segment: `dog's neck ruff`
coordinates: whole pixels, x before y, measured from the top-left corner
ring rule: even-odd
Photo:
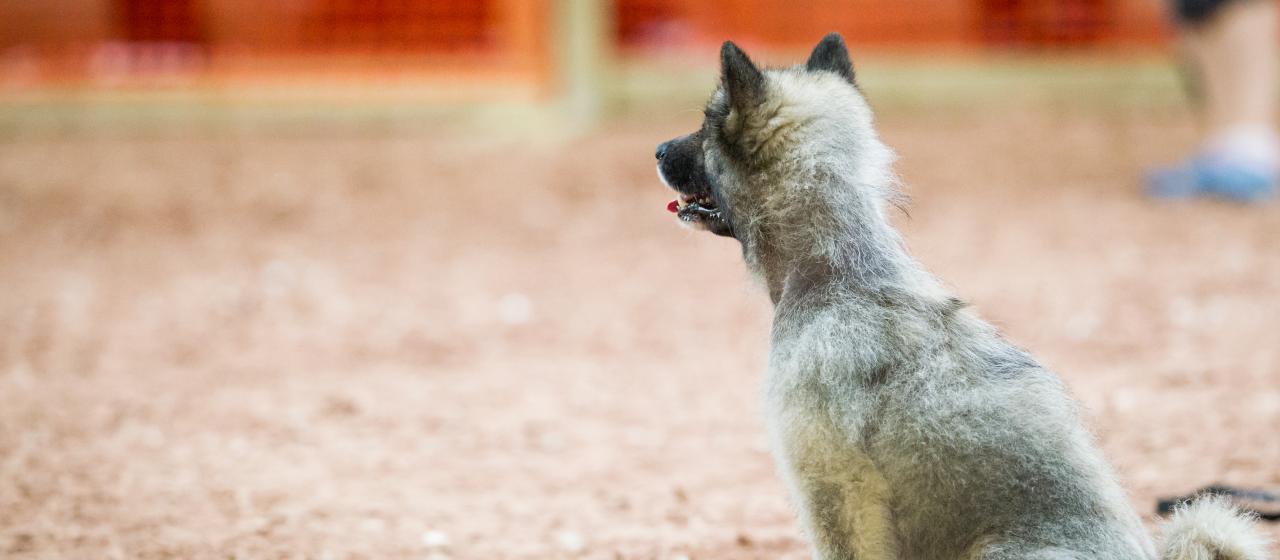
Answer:
[[[863,293],[873,298],[911,299],[923,302],[947,301],[949,297],[936,281],[908,254],[898,233],[889,223],[885,210],[887,187],[842,183],[835,173],[821,172],[810,175],[819,183],[797,190],[809,195],[803,206],[791,201],[767,200],[764,211],[745,218],[741,231],[745,259],[755,275],[763,281],[772,301],[777,305],[787,294],[796,295],[803,292],[832,290]],[[787,203],[768,207],[771,202]]]

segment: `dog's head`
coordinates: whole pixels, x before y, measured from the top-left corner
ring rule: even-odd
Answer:
[[[820,40],[805,64],[786,68],[760,70],[735,43],[725,42],[721,50],[721,82],[705,106],[705,118],[700,129],[657,146],[658,176],[679,195],[668,207],[685,224],[720,235],[736,237],[746,243],[749,237],[758,236],[760,224],[795,218],[786,215],[818,202],[821,197],[810,196],[822,178],[812,176],[815,169],[826,169],[825,173],[839,173],[859,161],[886,151],[873,134],[870,111],[855,84],[854,73],[843,38],[833,33]]]

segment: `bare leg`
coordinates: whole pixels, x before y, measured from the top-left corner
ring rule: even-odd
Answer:
[[[1202,143],[1186,164],[1164,170],[1150,177],[1150,194],[1162,197],[1214,195],[1245,202],[1257,201],[1271,196],[1280,177],[1280,139],[1275,129],[1277,82],[1277,4],[1271,0],[1236,0],[1223,3],[1202,20],[1182,25],[1182,47],[1195,78],[1202,119]]]
[[[1183,34],[1185,49],[1203,80],[1201,87],[1204,95],[1203,117],[1206,130],[1210,136],[1215,132],[1242,125],[1273,127],[1275,115],[1277,70],[1276,51],[1277,5],[1271,1],[1249,0],[1228,3],[1210,20],[1201,25],[1187,28]]]

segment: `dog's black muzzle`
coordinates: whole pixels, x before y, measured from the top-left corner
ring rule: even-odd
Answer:
[[[681,193],[696,196],[710,194],[710,187],[707,178],[702,147],[702,134],[699,132],[679,137],[660,144],[655,153],[662,176],[669,186]]]
[[[721,236],[732,236],[732,229],[712,190],[704,159],[702,133],[699,131],[659,144],[655,151],[659,173],[664,183],[681,195],[672,208],[679,218],[687,223],[701,225],[704,229]]]

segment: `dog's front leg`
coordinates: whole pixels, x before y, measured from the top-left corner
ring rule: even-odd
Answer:
[[[888,486],[866,458],[844,456],[837,460],[825,460],[816,464],[811,454],[808,459],[795,456],[782,460],[782,468],[796,506],[797,516],[817,560],[897,560],[897,540],[888,506]]]
[[[793,492],[801,526],[810,542],[815,560],[844,560],[858,558],[853,551],[853,536],[842,518],[843,502],[842,490],[838,485],[813,481],[799,481],[798,486]]]
[[[892,560],[898,558],[898,548],[889,510],[887,485],[869,461],[862,457],[827,457],[817,461],[810,453],[809,457],[790,457],[782,461],[782,467],[793,497],[802,527],[811,542],[816,560]]]

